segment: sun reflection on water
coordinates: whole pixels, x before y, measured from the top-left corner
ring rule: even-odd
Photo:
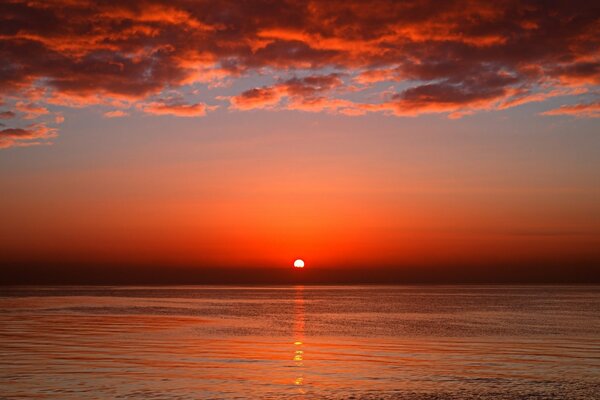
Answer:
[[[305,319],[304,298],[304,286],[295,286],[294,309],[293,339],[294,351],[293,361],[298,371],[294,380],[294,385],[301,386],[304,384],[304,348],[303,350],[304,342]],[[300,393],[304,394],[304,390],[300,388]]]
[[[295,286],[282,288],[102,288],[98,287],[56,288],[1,288],[0,293],[0,399],[53,397],[68,400],[87,398],[139,398],[290,399],[299,400],[365,398],[417,400],[447,398],[499,400],[529,397],[570,400],[598,398],[599,348],[598,336],[600,297],[599,288],[544,287],[338,287],[320,288]]]

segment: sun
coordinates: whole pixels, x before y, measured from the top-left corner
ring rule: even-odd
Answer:
[[[299,268],[304,268],[305,263],[304,262],[303,260],[299,259],[298,259],[294,261],[294,267]]]

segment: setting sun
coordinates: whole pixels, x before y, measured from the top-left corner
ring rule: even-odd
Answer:
[[[270,399],[359,399],[600,400],[600,13],[600,0],[400,0],[138,0],[0,0],[0,367],[0,399],[55,398]]]

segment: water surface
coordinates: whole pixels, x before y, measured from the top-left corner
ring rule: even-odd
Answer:
[[[463,286],[215,287],[16,287],[0,289],[0,398],[104,399],[109,398],[172,399],[233,399],[237,398],[356,399],[587,399],[600,398],[600,287]]]

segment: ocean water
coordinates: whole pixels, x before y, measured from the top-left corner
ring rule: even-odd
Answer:
[[[235,287],[178,286],[174,287],[0,287],[0,399],[17,399],[363,399],[600,399],[600,287],[462,286],[343,286]]]

